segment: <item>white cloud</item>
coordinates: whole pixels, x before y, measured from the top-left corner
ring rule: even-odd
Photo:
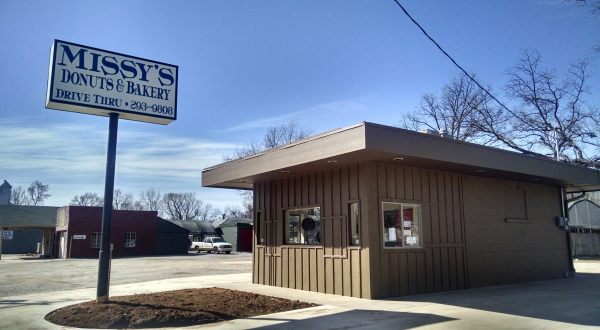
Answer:
[[[320,104],[298,111],[278,116],[269,117],[251,121],[232,126],[220,131],[221,132],[231,132],[262,128],[266,128],[277,125],[285,121],[291,121],[305,118],[310,115],[327,112],[326,113],[352,112],[363,111],[366,109],[362,98],[357,98],[353,99],[343,100]]]
[[[75,195],[88,191],[102,193],[106,159],[107,130],[90,125],[38,125],[34,128],[28,127],[26,123],[13,121],[0,123],[0,175],[17,185],[25,185],[34,180],[40,180],[45,183],[51,183],[51,197],[47,204],[56,205],[64,205]],[[119,132],[117,151],[116,188],[136,194],[141,190],[153,187],[166,191],[197,191],[200,198],[217,205],[224,204],[223,199],[235,197],[230,203],[237,203],[239,198],[232,192],[218,192],[200,187],[202,169],[222,162],[222,155],[229,153],[236,148],[235,144],[183,137],[175,137],[129,129]]]

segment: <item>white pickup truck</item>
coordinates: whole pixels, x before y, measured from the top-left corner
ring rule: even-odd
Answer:
[[[230,254],[232,250],[232,245],[224,240],[220,237],[207,237],[201,242],[192,242],[192,248],[199,253],[201,251],[205,251],[210,253],[214,253],[225,252],[226,254]]]

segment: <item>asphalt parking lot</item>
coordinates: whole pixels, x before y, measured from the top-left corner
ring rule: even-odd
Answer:
[[[96,287],[98,266],[98,259],[92,259],[27,259],[22,255],[3,255],[0,264],[0,297]],[[125,284],[175,278],[212,275],[222,275],[252,272],[251,253],[233,253],[229,255],[223,254],[190,253],[187,255],[114,259],[112,262],[111,285]]]

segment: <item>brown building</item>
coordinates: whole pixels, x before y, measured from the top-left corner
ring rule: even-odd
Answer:
[[[571,271],[568,236],[564,228],[557,224],[565,214],[563,198],[565,192],[600,189],[600,175],[598,171],[569,165],[551,160],[370,123],[362,123],[351,127],[335,130],[250,157],[214,166],[203,171],[203,186],[254,190],[255,210],[253,276],[254,283],[365,298],[380,298],[563,277]]]

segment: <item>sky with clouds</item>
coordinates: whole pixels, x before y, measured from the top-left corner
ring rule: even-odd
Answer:
[[[259,141],[267,127],[291,120],[315,133],[366,121],[397,126],[404,113],[415,109],[423,92],[436,92],[457,70],[417,29],[403,14],[392,0],[215,1],[63,1],[3,0],[0,4],[0,73],[0,179],[5,179],[15,186],[26,186],[35,179],[49,184],[51,196],[46,205],[66,205],[75,194],[103,191],[108,118],[44,109],[50,48],[54,38],[179,65],[178,120],[166,126],[120,120],[115,187],[135,195],[152,186],[164,192],[195,192],[199,198],[219,207],[241,203],[236,191],[201,188],[201,169],[222,162],[223,156],[252,141]],[[593,56],[592,48],[600,44],[600,16],[592,16],[587,9],[562,0],[530,1],[429,1],[401,1],[411,13],[439,43],[465,67],[491,86],[501,99],[507,72],[524,49],[536,49],[547,64],[565,73],[569,63],[585,56]],[[591,73],[589,102],[600,104],[600,66],[596,57]]]

